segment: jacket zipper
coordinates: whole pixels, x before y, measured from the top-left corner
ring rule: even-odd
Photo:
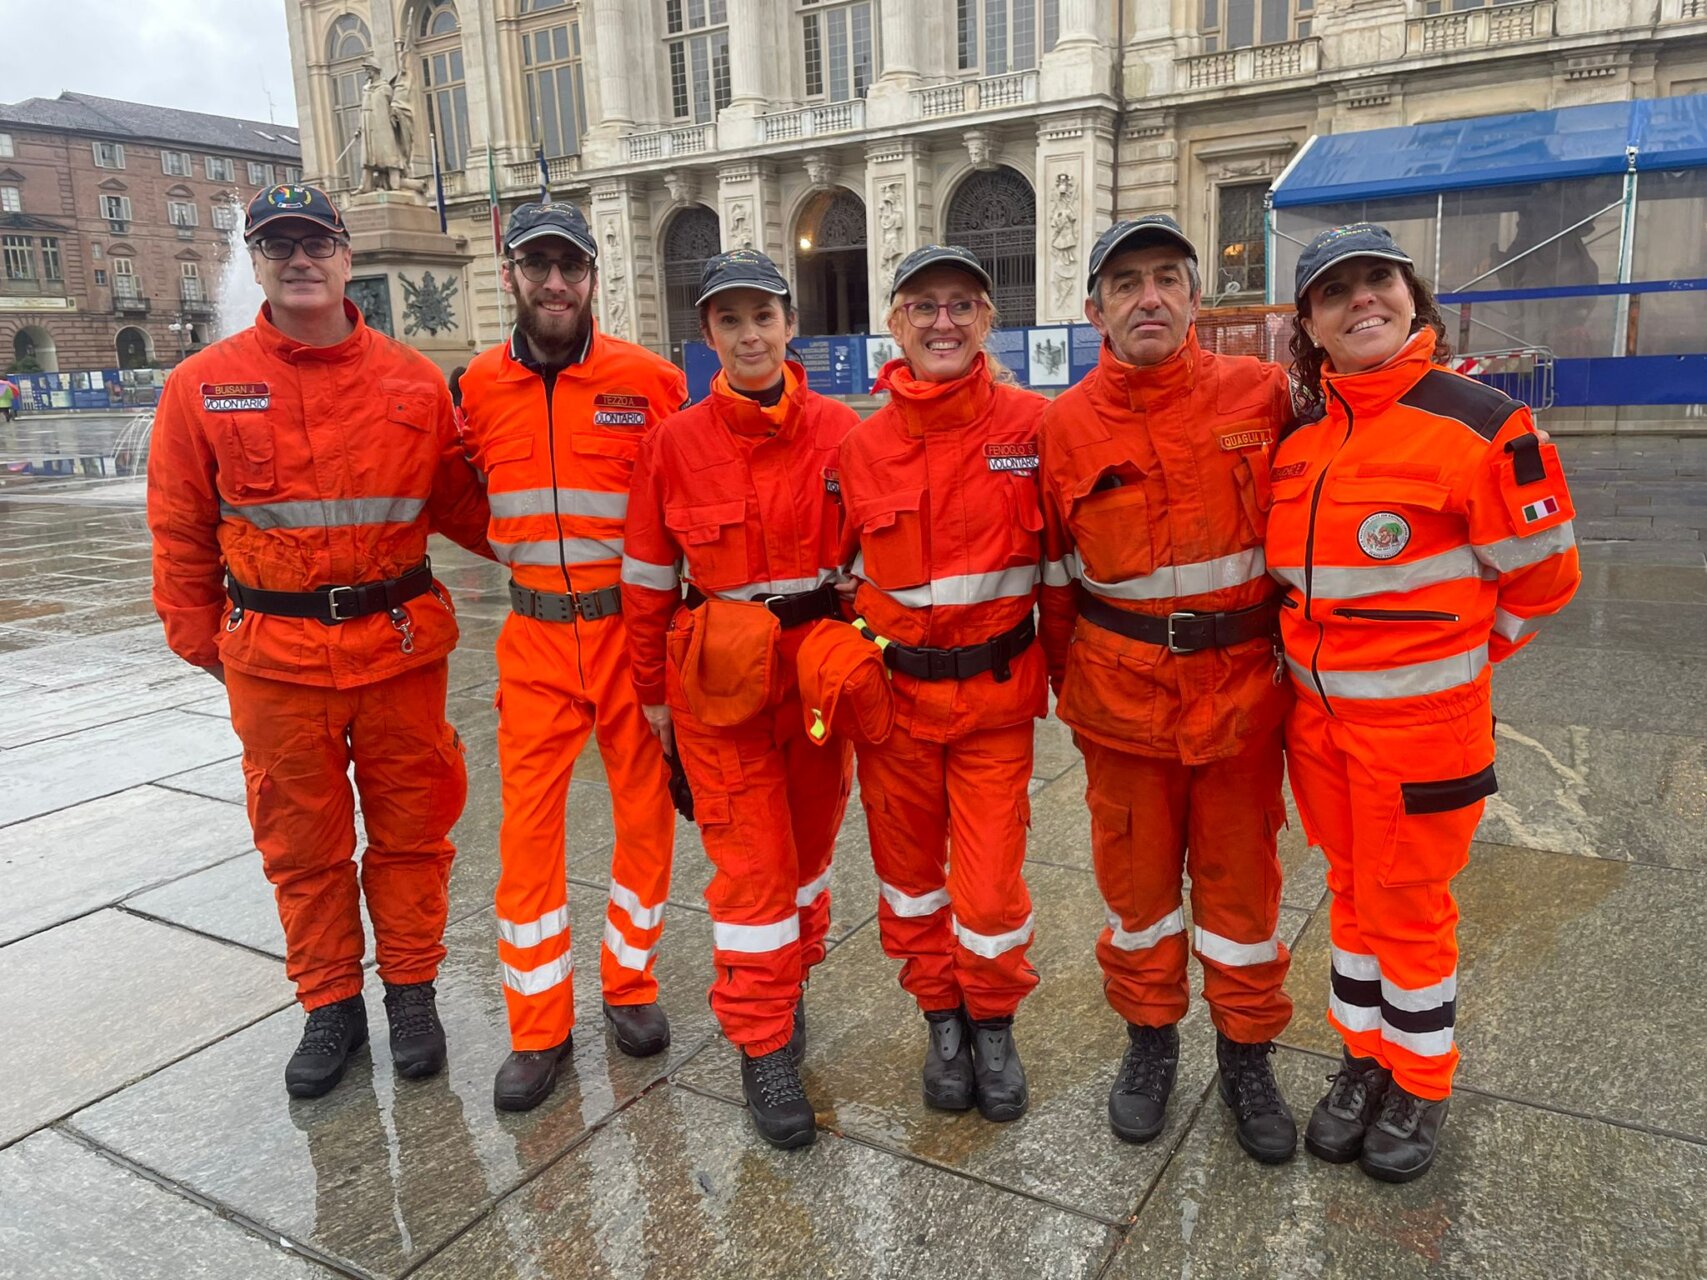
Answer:
[[[574,598],[575,591],[567,564],[562,533],[555,445],[555,430],[553,400],[554,385],[561,371],[558,367],[546,366],[539,372],[544,389],[547,414],[547,437],[555,536],[559,547],[559,563],[567,594]],[[579,609],[571,611],[570,622],[576,645],[576,660],[577,674],[584,690],[587,686],[579,634]]]
[[[1312,616],[1314,547],[1317,515],[1320,497],[1333,460],[1349,441],[1355,423],[1352,408],[1330,383],[1329,390],[1345,409],[1347,416],[1347,425],[1344,438],[1323,467],[1312,492],[1307,533],[1305,560],[1305,589],[1304,614],[1307,619],[1316,623],[1318,630],[1317,641],[1311,656],[1310,673],[1325,710],[1331,715],[1335,715],[1319,673],[1319,656],[1325,640],[1325,626]]]
[[[1333,610],[1335,616],[1376,621],[1434,621],[1459,622],[1459,615],[1442,611],[1418,610],[1365,609],[1340,607]]]

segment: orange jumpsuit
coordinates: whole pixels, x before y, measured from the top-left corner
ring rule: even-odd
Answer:
[[[624,620],[615,610],[629,483],[642,436],[686,397],[681,371],[643,348],[593,330],[581,357],[549,378],[518,336],[475,357],[461,380],[466,443],[489,484],[492,549],[511,570],[513,587],[604,607],[552,618],[510,613],[498,638],[498,748],[502,780],[501,869],[496,895],[502,979],[514,1050],[540,1050],[561,1043],[573,1027],[574,1014],[565,853],[566,804],[575,759],[594,733],[610,792],[616,837],[600,962],[604,999],[615,1006],[656,1002],[654,964],[668,891],[674,831],[664,760],[633,693]]]
[[[1275,452],[1268,550],[1271,572],[1289,586],[1281,616],[1287,663],[1299,694],[1287,727],[1289,771],[1306,832],[1328,858],[1332,965],[1329,1017],[1353,1054],[1378,1059],[1406,1091],[1429,1100],[1448,1096],[1458,1053],[1454,1040],[1458,913],[1449,882],[1465,864],[1486,796],[1496,791],[1489,668],[1528,641],[1538,620],[1565,606],[1580,580],[1569,496],[1554,446],[1538,444],[1528,407],[1468,378],[1432,365],[1433,335],[1425,330],[1395,359],[1368,373],[1326,376],[1327,417],[1287,436]]]
[[[719,648],[707,624],[716,602],[746,602],[822,589],[835,578],[840,515],[835,475],[836,446],[857,420],[853,410],[808,390],[803,368],[790,363],[783,398],[769,409],[729,389],[720,373],[708,398],[670,418],[647,439],[635,474],[622,575],[633,650],[633,679],[643,705],[670,705],[678,754],[693,789],[696,820],[715,873],[705,893],[713,924],[713,1009],[728,1039],[756,1058],[787,1044],[803,982],[824,955],[830,905],[830,861],[851,785],[849,746],[839,738],[818,746],[806,737],[796,673],[797,650],[812,626],[798,625]],[[709,663],[750,686],[751,713],[733,723],[708,724],[684,684],[682,663],[690,638],[701,629]],[[748,603],[718,617],[771,625],[769,615]],[[681,601],[679,575],[713,603],[689,610]]]
[[[1032,903],[1023,877],[1035,719],[1047,713],[1046,665],[1040,645],[1033,643],[1012,656],[1005,680],[993,669],[963,678],[922,679],[894,670],[895,730],[883,744],[859,747],[859,775],[880,891],[879,926],[885,952],[904,963],[900,981],[925,1012],[965,1007],[974,1021],[1011,1016],[1038,979],[1026,958],[1033,932]],[[1047,400],[1016,386],[994,382],[981,354],[967,374],[951,383],[919,382],[902,359],[888,363],[877,382],[892,398],[842,443],[840,469],[848,517],[842,555],[860,581],[854,608],[871,632],[894,645],[942,650],[983,644],[1030,620],[1040,579],[1041,521],[1037,489],[1037,425]]]
[[[1097,369],[1051,404],[1040,432],[1046,555],[1041,624],[1061,719],[1072,727],[1086,761],[1094,866],[1109,912],[1096,948],[1111,1005],[1131,1024],[1159,1026],[1178,1022],[1188,1005],[1182,871],[1189,866],[1192,884],[1192,949],[1204,966],[1204,990],[1215,1025],[1234,1042],[1271,1040],[1288,1022],[1292,1006],[1282,987],[1290,956],[1278,933],[1280,877],[1275,838],[1284,823],[1280,726],[1290,694],[1279,679],[1273,642],[1267,634],[1187,652],[1117,633],[1081,614],[1101,607],[1161,620],[1177,614],[1237,614],[1273,626],[1265,611],[1277,592],[1265,573],[1262,545],[1268,493],[1267,450],[1292,413],[1287,376],[1274,364],[1204,352],[1191,330],[1179,351],[1153,368],[1126,366],[1105,344]]]
[[[423,564],[431,529],[487,556],[485,497],[459,446],[444,378],[422,355],[368,328],[353,304],[345,304],[355,330],[334,347],[308,347],[282,335],[264,306],[254,326],[188,358],[170,375],[156,416],[148,465],[148,519],[153,538],[153,596],[172,650],[199,667],[224,663],[233,726],[243,743],[248,812],[285,929],[288,974],[307,1010],[359,994],[364,946],[358,899],[365,890],[381,977],[394,985],[433,980],[441,961],[452,845],[447,838],[465,803],[466,778],[459,739],[445,720],[446,657],[458,639],[455,614],[441,585],[404,603],[399,621],[382,612],[335,623],[231,608],[221,578],[261,591],[300,592],[397,578]],[[369,840],[357,877],[351,762]]]

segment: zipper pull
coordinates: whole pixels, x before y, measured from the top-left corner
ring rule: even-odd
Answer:
[[[1275,668],[1272,678],[1272,682],[1275,687],[1279,687],[1283,680],[1285,667],[1284,646],[1277,642],[1273,646],[1273,651],[1275,658]]]

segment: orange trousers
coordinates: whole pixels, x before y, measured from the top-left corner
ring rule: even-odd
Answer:
[[[248,813],[266,874],[274,889],[286,940],[286,970],[305,1009],[311,1010],[361,993],[364,944],[359,898],[366,898],[381,979],[397,984],[432,981],[443,958],[450,869],[455,850],[447,836],[465,806],[467,782],[461,742],[444,717],[448,664],[442,659],[374,683],[347,690],[307,686],[225,670],[233,727],[242,742]],[[368,842],[358,870],[356,861],[355,804],[349,776],[352,763]]]
[[[1328,716],[1310,699],[1300,695],[1287,722],[1288,773],[1307,837],[1327,855],[1330,901],[1331,981],[1328,1018],[1354,1055],[1378,1059],[1406,1091],[1429,1100],[1448,1097],[1459,1054],[1455,1041],[1458,909],[1449,882],[1466,865],[1473,836],[1493,785],[1494,738],[1491,711],[1487,704],[1446,721],[1398,726],[1359,725]]]
[[[880,881],[879,928],[885,954],[903,962],[900,982],[925,1012],[965,1007],[973,1020],[1011,1017],[1039,977],[1026,958],[1033,936],[1032,906],[1023,871],[1030,814],[1028,787],[1033,761],[1034,726],[1029,720],[1019,725],[977,731],[947,744],[916,739],[898,727],[884,743],[858,749],[859,778],[876,872]]]
[[[1178,1022],[1188,1009],[1187,938],[1182,899],[1182,872],[1190,870],[1193,926],[1189,945],[1204,967],[1204,993],[1216,1028],[1236,1043],[1259,1043],[1273,1039],[1288,1024],[1293,1006],[1282,988],[1290,956],[1278,933],[1281,876],[1275,840],[1284,823],[1282,736],[1277,728],[1232,756],[1201,765],[1118,751],[1080,736],[1078,742],[1086,760],[1094,869],[1110,914],[1096,946],[1110,1004],[1131,1024],[1161,1026]]]
[[[570,623],[543,621],[511,613],[498,638],[498,748],[504,806],[499,841],[501,867],[496,893],[501,974],[514,1050],[539,1050],[561,1043],[574,1026],[571,938],[568,912],[565,831],[568,796],[574,764],[590,734],[596,736],[610,796],[615,834],[600,962],[604,1001],[617,1006],[656,1002],[654,963],[669,888],[675,817],[667,792],[667,771],[657,740],[646,725],[631,680],[622,616]]]

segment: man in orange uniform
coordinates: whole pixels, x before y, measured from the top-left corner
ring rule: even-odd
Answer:
[[[1239,1142],[1257,1160],[1283,1162],[1296,1150],[1296,1128],[1267,1060],[1292,1008],[1281,988],[1290,956],[1278,933],[1280,878],[1275,836],[1284,823],[1281,723],[1291,694],[1277,679],[1275,586],[1266,575],[1263,554],[1270,446],[1292,415],[1284,371],[1250,358],[1218,356],[1200,349],[1193,326],[1201,294],[1195,249],[1171,217],[1152,215],[1114,225],[1092,247],[1086,314],[1105,339],[1097,368],[1046,412],[1040,432],[1046,563],[1042,601],[1043,637],[1062,720],[1072,727],[1086,762],[1095,870],[1110,913],[1097,947],[1109,1001],[1128,1023],[1128,1049],[1109,1098],[1110,1125],[1126,1141],[1146,1142],[1161,1132],[1179,1054],[1176,1025],[1188,1007],[1182,869],[1192,877],[1192,949],[1205,967],[1204,990],[1218,1034],[1219,1092],[1236,1117]]]
[[[395,1067],[406,1076],[428,1076],[443,1068],[446,1047],[434,1000],[454,848],[446,836],[463,809],[467,784],[459,739],[444,718],[448,653],[458,639],[454,613],[425,556],[430,528],[486,555],[487,503],[460,449],[443,377],[423,356],[371,330],[343,292],[352,268],[348,237],[336,206],[317,188],[291,185],[266,189],[249,204],[244,234],[266,302],[253,326],[185,360],[168,380],[156,418],[148,467],[148,521],[154,537],[154,600],[173,651],[226,683],[234,728],[243,742],[249,816],[285,929],[288,973],[309,1016],[303,1036],[285,1071],[289,1093],[317,1097],[339,1082],[349,1054],[366,1041],[359,895],[364,890],[374,932]],[[358,879],[349,770],[353,760],[368,842]]]
[[[598,331],[589,305],[597,282],[595,240],[574,205],[524,204],[513,213],[504,237],[503,283],[516,299],[517,323],[511,339],[476,356],[460,380],[466,443],[488,482],[493,550],[512,572],[510,614],[498,639],[498,741],[503,797],[497,908],[500,957],[513,1051],[495,1075],[495,1106],[528,1111],[549,1097],[570,1047],[574,1015],[564,831],[572,768],[590,733],[596,734],[611,796],[616,837],[601,957],[605,1018],[620,1050],[632,1056],[654,1055],[669,1046],[669,1023],[658,1005],[653,966],[668,890],[674,829],[664,760],[633,693],[618,581],[631,473],[643,433],[686,399],[684,376],[660,356]]]

